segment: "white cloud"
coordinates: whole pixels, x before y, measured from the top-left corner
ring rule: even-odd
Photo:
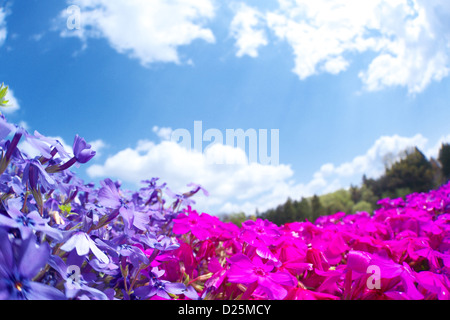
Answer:
[[[107,144],[102,140],[101,139],[97,139],[97,140],[89,142],[87,143],[91,145],[92,150],[96,151],[96,156],[97,158],[101,156],[102,154],[102,150],[107,147]]]
[[[34,41],[39,42],[45,35],[45,33],[43,32],[41,33],[39,33],[31,35],[30,38],[31,39]]]
[[[238,50],[236,54],[239,57],[246,55],[253,57],[257,57],[259,47],[267,45],[268,41],[264,30],[260,28],[262,22],[263,16],[259,11],[246,5],[241,3],[238,7],[237,11],[231,23],[230,32],[232,37],[236,39],[236,46]]]
[[[136,148],[127,148],[111,156],[101,165],[93,165],[86,171],[92,178],[99,177],[112,177],[139,186],[142,180],[158,176],[173,190],[179,192],[187,191],[186,185],[192,182],[202,185],[211,195],[207,198],[200,195],[194,199],[200,208],[205,211],[213,208],[219,212],[228,208],[230,203],[241,203],[252,202],[255,197],[260,198],[265,194],[271,195],[278,184],[284,185],[286,180],[292,176],[293,172],[289,166],[283,165],[274,166],[255,163],[248,164],[245,153],[242,149],[220,144],[215,144],[202,153],[195,150],[189,150],[172,141],[163,141],[158,144],[146,140],[138,142]],[[216,164],[211,159],[216,160],[221,157],[229,159],[230,156],[237,161],[233,164]],[[285,200],[277,198],[273,203]]]
[[[374,0],[370,1],[350,0],[279,0],[279,9],[263,12],[253,9],[245,15],[240,10],[234,19],[239,19],[241,26],[249,25],[248,31],[250,35],[264,32],[261,25],[257,31],[251,28],[256,25],[255,17],[261,17],[258,22],[265,21],[267,28],[273,32],[277,39],[288,43],[292,48],[295,62],[293,70],[301,80],[323,72],[335,74],[345,71],[350,65],[352,58],[367,51],[376,54],[366,69],[360,72],[359,76],[366,90],[374,91],[393,86],[405,87],[412,94],[422,92],[432,81],[439,81],[448,75],[450,70],[450,2],[442,0],[436,1],[414,0]],[[251,46],[250,40],[247,48],[253,57],[257,56],[258,45]],[[245,53],[246,47],[238,42],[237,46]]]
[[[337,74],[341,72],[341,71],[345,71],[349,65],[349,62],[346,60],[341,56],[338,56],[334,58],[331,58],[324,63],[323,68],[324,71],[333,74]]]
[[[365,52],[374,56],[358,74],[366,90],[375,91],[397,86],[406,88],[410,94],[420,93],[430,84],[441,80],[450,74],[450,2],[443,0],[428,1],[422,0],[373,0],[369,1],[351,0],[278,0],[278,8],[264,11],[241,2],[232,6],[235,13],[230,25],[230,34],[235,40],[236,56],[258,57],[260,48],[269,44],[269,31],[277,41],[285,42],[293,49],[294,61],[293,72],[303,79],[322,73],[338,74],[347,70],[353,61]],[[86,48],[88,38],[105,38],[117,52],[138,59],[145,67],[155,62],[193,63],[189,57],[180,57],[179,48],[190,44],[197,39],[211,43],[215,42],[215,36],[207,24],[215,18],[216,10],[213,0],[175,0],[171,1],[157,0],[150,1],[140,0],[118,1],[96,0],[68,0],[68,3],[79,6],[81,10],[81,30],[68,30],[65,23],[70,14],[65,9],[60,15],[61,35],[65,37],[79,37]]]
[[[160,139],[165,140],[170,140],[172,135],[173,130],[171,128],[167,127],[163,127],[161,128],[157,126],[154,126],[152,130]]]
[[[424,153],[428,158],[431,158],[438,159],[440,149],[441,149],[442,144],[449,144],[450,142],[450,134],[443,136],[431,147],[425,150]]]
[[[289,196],[293,199],[331,192],[361,183],[363,174],[370,178],[376,178],[383,174],[385,165],[399,158],[404,150],[416,146],[421,150],[434,150],[427,153],[437,154],[436,147],[429,148],[428,139],[418,134],[412,137],[403,137],[398,135],[381,137],[363,154],[355,157],[349,161],[338,165],[331,163],[324,164],[312,176],[311,180],[305,183],[296,182],[293,178],[294,172],[290,165],[265,165],[249,162],[246,154],[242,149],[217,143],[201,152],[194,149],[188,149],[173,141],[166,140],[156,143],[146,140],[139,141],[135,148],[128,148],[110,156],[103,163],[90,166],[86,171],[91,178],[104,178],[108,177],[132,184],[139,188],[142,180],[158,177],[167,184],[174,192],[184,192],[189,189],[185,186],[192,182],[201,185],[209,191],[209,198],[199,194],[194,198],[197,210],[217,214],[223,212],[236,212],[241,211],[252,215],[256,209],[262,212],[285,202]],[[450,141],[450,135],[439,140]],[[233,164],[216,164],[218,163],[235,163]]]
[[[23,120],[21,120],[20,122],[19,120],[18,126],[28,131],[29,130],[29,126],[27,122]]]
[[[180,63],[181,61],[178,51],[179,46],[189,45],[195,40],[200,39],[211,43],[215,41],[212,31],[204,26],[208,21],[214,17],[215,9],[211,0],[175,0],[171,1],[159,0],[148,1],[144,0],[113,1],[107,0],[71,0],[71,4],[79,6],[81,10],[80,21],[82,27],[78,30],[69,30],[64,22],[64,29],[60,34],[65,37],[73,36],[81,38],[85,44],[88,38],[105,38],[116,51],[137,59],[146,66],[154,62],[169,62]],[[65,10],[61,14],[61,19],[65,21],[70,17],[70,13]]]
[[[403,28],[381,28],[382,32],[396,38],[386,45],[380,55],[374,59],[367,70],[360,75],[369,90],[377,90],[388,86],[397,85],[406,86],[411,94],[420,92],[433,81],[439,81],[448,75],[450,70],[450,38],[449,34],[450,26],[448,22],[450,18],[450,3],[442,1],[419,1],[412,2],[415,6],[408,8],[404,5],[405,9],[401,13],[391,12],[392,25],[396,24],[394,19],[405,21]]]
[[[331,163],[326,164],[321,167],[319,171],[315,173],[314,179],[320,181],[334,181],[335,186],[333,191],[343,187],[347,187],[351,184],[359,184],[364,173],[369,178],[377,178],[383,174],[386,166],[388,166],[402,157],[405,150],[417,147],[423,151],[429,141],[420,134],[410,137],[402,137],[397,135],[391,136],[382,136],[373,144],[365,154],[357,156],[350,161],[341,164],[337,166]]]
[[[5,41],[7,36],[6,19],[6,14],[7,16],[5,9],[0,7],[0,46],[2,46]]]

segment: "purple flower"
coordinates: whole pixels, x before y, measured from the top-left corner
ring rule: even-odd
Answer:
[[[149,279],[149,284],[144,286],[139,287],[135,289],[135,295],[143,299],[147,299],[156,296],[166,299],[170,299],[169,294],[180,295],[186,293],[186,286],[181,283],[171,283],[170,281],[159,279],[164,275],[165,271],[163,270],[159,270],[158,267],[153,267],[150,272],[148,272],[147,276]]]
[[[100,183],[102,187],[98,192],[98,199],[100,204],[108,208],[115,209],[116,209],[120,208],[123,203],[123,201],[121,201],[121,197],[117,188],[115,184],[111,179],[108,178],[104,180],[100,182]]]
[[[158,278],[162,277],[165,273],[165,271],[163,270],[159,270],[159,268],[157,267],[153,267],[149,273],[148,271],[148,275],[147,275],[150,281],[150,283],[155,284],[158,279]]]
[[[95,243],[87,233],[81,231],[77,231],[67,240],[61,248],[61,250],[68,252],[73,251],[71,250],[76,249],[76,251],[79,256],[83,256],[87,255],[90,251],[97,257],[99,261],[105,264],[109,263],[109,258],[104,252],[99,249]]]
[[[0,225],[6,226],[12,228],[16,228],[20,230],[21,235],[24,240],[28,239],[34,232],[39,231],[45,234],[58,241],[61,241],[63,238],[61,231],[58,230],[49,226],[47,223],[50,219],[43,219],[37,211],[33,211],[27,214],[22,213],[14,204],[17,203],[10,200],[8,201],[9,207],[7,208],[7,212],[11,218],[0,214]]]
[[[60,274],[64,282],[65,292],[67,298],[71,299],[77,296],[80,291],[89,292],[95,299],[102,300],[107,300],[108,298],[103,292],[93,287],[89,286],[88,282],[84,278],[82,274],[76,274],[76,270],[81,272],[81,270],[76,262],[72,261],[69,256],[66,263],[58,256],[51,256],[48,264]],[[73,262],[74,264],[70,264]]]
[[[206,288],[208,289],[204,290],[202,294],[200,295],[193,286],[188,286],[184,291],[183,293],[185,297],[191,300],[204,300],[205,296],[211,291],[211,288]]]
[[[111,240],[104,240],[96,239],[96,243],[100,248],[104,248],[110,252],[111,252],[111,256],[119,258],[120,257],[127,257],[134,266],[137,267],[142,263],[147,264],[149,263],[149,260],[143,251],[137,246],[129,244],[126,241],[127,239],[123,237],[117,237]]]
[[[173,205],[174,209],[175,208],[179,205],[184,206],[191,206],[189,205],[196,203],[191,199],[190,198],[191,194],[189,192],[184,194],[177,194],[173,192],[167,187],[166,186],[166,191],[167,195],[176,200],[175,201]]]
[[[147,213],[135,211],[133,203],[127,203],[120,195],[116,185],[112,180],[108,178],[100,182],[102,186],[98,193],[98,199],[100,204],[108,208],[114,209],[118,209],[128,228],[135,227],[142,231],[146,231],[150,218]]]
[[[24,130],[20,128],[18,128],[10,144],[9,145],[5,155],[5,159],[8,161],[10,160],[12,156],[14,151],[15,151],[20,140],[24,132]]]
[[[84,139],[76,135],[74,140],[73,147],[74,156],[68,161],[61,165],[55,165],[47,169],[52,171],[50,172],[58,172],[66,170],[75,164],[78,166],[77,162],[83,164],[91,160],[95,156],[96,152],[91,149],[91,145],[86,143]],[[55,150],[61,151],[63,150],[62,146],[57,145]]]
[[[153,297],[155,295],[164,299],[171,299],[169,294],[178,295],[184,294],[186,290],[186,286],[182,283],[173,283],[169,281],[165,280],[157,279],[151,279],[148,286],[143,286],[136,288],[135,292],[136,296],[140,297],[142,299],[147,299]]]
[[[96,153],[95,151],[91,149],[91,145],[86,143],[86,141],[82,138],[77,135],[76,135],[74,140],[73,147],[74,156],[78,162],[83,164],[87,162],[92,159],[95,155]]]
[[[159,237],[155,237],[155,236],[148,233],[147,234],[140,237],[140,241],[143,243],[147,244],[150,248],[155,249],[162,251],[168,251],[178,249],[180,246],[180,244],[169,237],[168,237],[164,235],[160,235]]]
[[[190,192],[183,194],[186,196],[190,197],[194,195],[201,190],[205,196],[209,196],[209,192],[204,188],[201,185],[193,183],[191,183],[186,186],[190,187],[194,187]]]
[[[25,138],[29,145],[34,148],[34,150],[38,151],[41,156],[49,159],[52,157],[51,153],[51,149],[48,143],[42,138],[46,138],[45,137],[41,135],[36,131],[34,136],[26,132],[25,134]],[[27,154],[28,157],[31,154]]]
[[[15,133],[13,138],[11,142],[7,141],[6,141],[5,145],[6,149],[6,153],[4,155],[2,151],[2,153],[0,157],[0,173],[1,175],[5,171],[9,164],[13,155],[17,153],[21,154],[20,153],[17,148],[17,146],[24,132],[24,130],[20,128],[18,128]],[[0,127],[0,131],[2,130]]]
[[[24,169],[23,177],[23,181],[28,182],[32,190],[38,190],[38,183],[47,190],[56,188],[56,182],[47,172],[42,166],[38,160],[32,159],[27,161],[27,163]]]
[[[34,146],[40,150],[42,155],[48,159],[52,157],[57,153],[63,158],[70,158],[69,154],[68,154],[59,140],[52,138],[47,137],[41,134],[37,131],[34,131],[34,137],[30,136],[28,141],[32,144],[34,143]],[[55,148],[50,151],[51,147]],[[45,153],[41,152],[45,150]],[[46,145],[49,144],[50,146]]]
[[[0,300],[64,300],[65,296],[62,292],[55,288],[32,280],[37,274],[46,264],[50,256],[50,247],[45,243],[39,246],[36,245],[36,238],[31,237],[21,242],[19,246],[13,245],[8,238],[7,233],[0,229]]]
[[[15,128],[15,126],[14,125],[9,123],[2,117],[0,117],[0,140],[5,139]]]

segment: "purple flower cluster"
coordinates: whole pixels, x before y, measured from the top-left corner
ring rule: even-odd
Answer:
[[[44,136],[37,132],[31,134],[24,129],[7,122],[3,114],[0,118],[0,281],[0,299],[143,299],[155,296],[168,299],[169,295],[182,294],[188,288],[182,283],[173,283],[164,279],[164,270],[154,266],[181,245],[172,234],[172,220],[191,197],[202,188],[196,186],[186,195],[174,195],[168,199],[163,193],[166,184],[159,184],[157,179],[143,181],[144,187],[134,193],[120,189],[120,183],[106,178],[98,189],[92,184],[86,184],[68,169],[90,161],[96,154],[85,140],[77,135],[74,139],[72,155],[56,140]],[[31,157],[17,147],[25,140],[40,155]]]
[[[194,209],[191,197],[200,191],[208,193],[199,186],[191,183],[192,190],[183,194],[175,194],[155,178],[143,182],[143,187],[133,192],[122,189],[120,183],[105,178],[99,185],[86,184],[70,170],[72,166],[88,162],[96,153],[83,138],[75,136],[72,155],[56,140],[45,137],[37,132],[32,134],[0,117],[0,299],[60,299],[125,300],[131,299],[244,300],[273,299],[278,300],[333,299],[450,299],[450,183],[427,193],[414,193],[402,199],[384,199],[378,202],[381,208],[372,213],[362,212],[350,215],[340,212],[330,216],[324,216],[313,222],[296,222],[278,226],[266,220],[248,220],[240,227]],[[39,156],[31,157],[18,148],[23,139],[38,152]]]

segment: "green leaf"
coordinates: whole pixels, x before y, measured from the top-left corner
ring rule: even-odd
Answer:
[[[69,203],[67,204],[63,204],[59,205],[59,207],[61,211],[61,213],[65,213],[68,216],[74,215],[78,215],[78,213],[74,212],[71,211],[72,207],[71,209],[71,204]]]
[[[0,88],[0,99],[3,99],[6,95],[8,88],[9,87],[3,87],[3,84]]]
[[[4,99],[6,96],[8,88],[7,86],[5,87],[2,83],[0,86],[0,105],[6,104],[9,101],[4,100]]]

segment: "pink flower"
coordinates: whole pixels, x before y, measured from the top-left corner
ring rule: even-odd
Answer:
[[[315,248],[311,248],[307,250],[306,257],[307,262],[312,264],[315,270],[316,269],[317,269],[321,271],[326,271],[328,270],[330,266],[326,258],[322,252],[319,249]]]
[[[441,274],[437,274],[428,271],[425,271],[417,273],[418,283],[418,290],[423,293],[426,299],[434,299],[436,298],[440,300],[450,300],[450,280],[445,276]]]
[[[257,221],[249,220],[242,223],[242,229],[241,239],[251,244],[255,241],[260,241],[267,245],[273,244],[280,236],[281,234],[278,227],[273,223],[267,220],[257,219],[255,220]]]
[[[376,267],[379,273],[378,278],[381,283],[380,288],[377,288],[377,295],[382,295],[387,298],[401,299],[409,299],[418,300],[423,299],[423,295],[416,289],[415,283],[417,280],[411,268],[404,262],[402,266],[387,258],[374,255],[364,252],[350,251],[347,258],[347,267],[352,271],[359,275],[359,279],[365,279],[372,274],[368,270],[369,267]],[[367,288],[363,288],[360,286],[366,286],[368,282],[359,281],[359,288],[356,288],[357,291],[364,292],[363,297],[375,293]],[[350,286],[348,282],[346,286]]]
[[[206,214],[199,215],[194,209],[193,211],[189,205],[188,209],[183,213],[179,214],[176,219],[172,220],[174,221],[173,232],[176,234],[185,234],[190,231],[196,237],[200,240],[206,240],[210,235],[209,229],[213,228],[203,216]]]
[[[270,300],[281,300],[285,298],[287,294],[287,290],[282,286],[296,286],[296,280],[292,275],[287,272],[281,271],[272,272],[276,266],[270,261],[264,263],[260,257],[256,256],[251,260],[250,258],[243,254],[239,253],[228,259],[231,265],[227,273],[228,281],[233,283],[252,284],[257,284],[254,289],[258,288],[265,292]]]
[[[317,292],[313,291],[299,287],[298,288],[294,288],[290,289],[288,294],[285,300],[339,300],[339,297],[327,293]]]

